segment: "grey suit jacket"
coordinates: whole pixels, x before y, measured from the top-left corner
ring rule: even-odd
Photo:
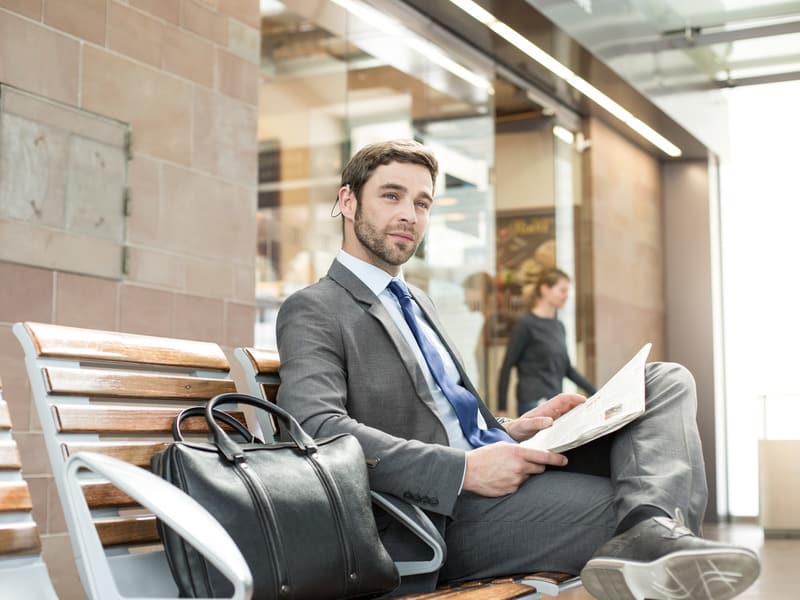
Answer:
[[[320,437],[345,432],[352,433],[360,441],[369,464],[370,485],[375,490],[391,494],[417,505],[429,512],[450,516],[453,512],[465,466],[464,450],[449,447],[447,436],[422,371],[411,349],[381,302],[349,269],[335,260],[325,278],[289,297],[282,305],[277,320],[277,340],[281,361],[278,403],[293,414],[313,437]],[[478,397],[452,344],[443,332],[431,300],[418,288],[410,286],[412,294],[452,355],[464,385]],[[479,407],[490,428],[500,426],[480,399]]]

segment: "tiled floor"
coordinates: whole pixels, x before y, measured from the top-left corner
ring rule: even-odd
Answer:
[[[800,575],[800,537],[784,538],[771,538],[765,539],[761,528],[754,524],[737,524],[706,525],[704,531],[705,537],[751,548],[757,551],[761,559],[762,572],[759,578],[746,592],[739,596],[737,600],[800,600],[800,584],[797,579]],[[591,600],[592,596],[583,588],[559,596],[559,600]]]

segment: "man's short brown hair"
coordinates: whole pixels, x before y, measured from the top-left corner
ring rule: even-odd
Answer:
[[[431,151],[423,145],[413,140],[391,140],[365,146],[358,151],[348,162],[343,170],[341,182],[342,186],[349,185],[352,193],[359,199],[361,190],[368,179],[379,166],[394,162],[418,164],[429,170],[434,188],[438,171],[438,162]]]

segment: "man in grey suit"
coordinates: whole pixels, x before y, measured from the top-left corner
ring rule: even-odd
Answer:
[[[373,489],[396,496],[424,509],[439,527],[447,543],[447,558],[437,580],[451,581],[548,570],[581,574],[586,588],[599,599],[733,598],[758,577],[759,561],[752,551],[698,538],[707,500],[701,445],[695,422],[696,400],[693,378],[679,364],[653,363],[646,368],[646,414],[619,431],[563,455],[517,445],[586,399],[575,394],[560,394],[514,420],[498,421],[483,403],[464,372],[460,358],[441,327],[433,303],[421,289],[404,285],[402,269],[426,233],[438,166],[432,152],[413,141],[392,141],[361,148],[345,167],[338,198],[343,220],[343,246],[325,278],[287,298],[278,314],[277,329],[281,382],[278,400],[315,437],[351,432],[363,445]],[[383,541],[395,558],[417,558],[418,549],[397,526],[378,520]],[[434,587],[436,577],[404,582],[403,590]]]

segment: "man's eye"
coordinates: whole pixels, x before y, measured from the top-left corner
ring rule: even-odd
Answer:
[[[400,197],[397,194],[393,193],[387,193],[383,196],[386,197],[388,199],[392,200],[396,200]]]
[[[430,204],[424,201],[418,201],[417,204],[418,207],[425,210],[429,210],[430,206]]]

